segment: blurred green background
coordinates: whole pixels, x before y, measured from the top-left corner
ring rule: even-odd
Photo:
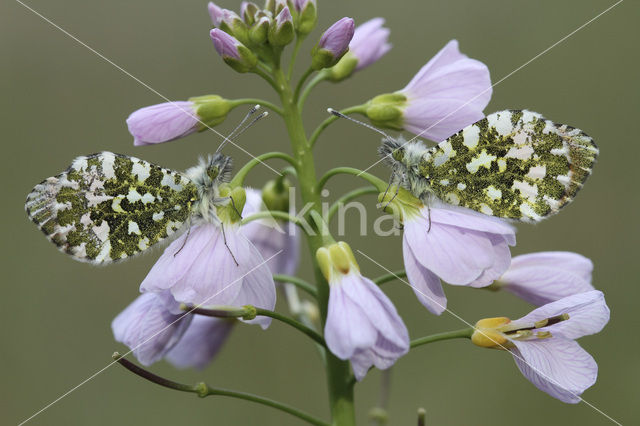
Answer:
[[[113,340],[109,323],[138,293],[138,285],[161,251],[103,269],[79,263],[59,253],[28,220],[22,208],[25,196],[37,182],[64,169],[75,156],[105,150],[134,155],[178,170],[192,165],[199,154],[213,151],[221,139],[209,132],[161,146],[133,148],[124,120],[131,111],[163,100],[16,2],[8,0],[0,4],[0,68],[3,202],[0,259],[2,270],[0,424],[17,424],[107,365],[112,351],[125,349]],[[638,3],[626,1],[495,87],[487,112],[508,108],[527,108],[586,130],[602,150],[592,178],[573,205],[554,218],[536,226],[521,226],[513,255],[542,250],[577,250],[595,261],[594,286],[604,291],[613,315],[603,333],[580,340],[599,363],[599,381],[583,395],[586,400],[622,424],[634,424],[639,418],[638,260],[638,162],[640,146],[636,138],[640,100],[638,89]],[[326,107],[343,107],[404,87],[416,71],[451,38],[459,39],[462,52],[489,65],[494,83],[608,7],[614,1],[441,1],[319,0],[320,30],[344,15],[361,22],[376,16],[386,16],[394,49],[376,65],[340,85],[322,84],[307,104],[305,118],[309,131],[326,116]],[[257,76],[236,74],[219,59],[207,34],[210,24],[205,0],[169,1],[28,0],[29,5],[170,99],[213,93],[229,97],[276,98]],[[535,389],[519,372],[508,353],[478,349],[465,341],[449,341],[418,348],[395,364],[390,409],[390,425],[414,425],[418,406],[427,409],[429,425],[509,425],[564,424],[601,425],[612,423],[587,404],[566,405]],[[113,365],[31,421],[35,425],[136,424],[295,425],[299,421],[271,409],[221,397],[204,399],[160,388]],[[266,333],[253,326],[238,327],[215,362],[205,371],[179,371],[161,361],[151,370],[187,384],[203,380],[213,385],[258,393],[290,403],[326,419],[328,415],[325,380],[320,360],[311,342],[276,322]],[[325,134],[317,146],[318,171],[342,164],[365,168],[376,160],[377,135],[346,122],[337,122]],[[506,315],[516,319],[532,308],[513,296],[448,286],[449,308],[472,323],[481,317]],[[408,325],[412,338],[464,326],[448,313],[436,318],[423,309],[407,286],[397,281],[384,287]],[[238,143],[254,154],[274,149],[289,150],[283,123],[274,115],[247,132]],[[349,243],[392,269],[401,268],[400,239],[358,238],[355,217]],[[371,372],[356,389],[359,424],[368,424],[367,412],[377,400],[380,372]],[[330,198],[355,185],[350,178],[333,179]],[[358,257],[363,272],[372,278],[385,272],[365,258]],[[265,168],[257,168],[248,181],[258,187],[273,175]],[[308,52],[321,30],[312,33],[301,55],[299,71],[309,62]],[[217,129],[226,134],[245,111],[237,110]],[[231,146],[227,151],[240,166],[249,158]],[[305,252],[300,275],[310,278],[309,257]],[[220,6],[237,9],[239,1],[219,1]],[[378,165],[373,172],[386,179],[389,171]],[[371,218],[377,217],[371,196]]]

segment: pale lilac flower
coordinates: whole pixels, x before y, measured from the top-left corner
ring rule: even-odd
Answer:
[[[256,55],[236,38],[230,35],[226,32],[217,28],[210,30],[210,36],[213,42],[215,49],[225,62],[235,70],[241,73],[245,73],[254,68],[257,63],[258,59]],[[248,37],[248,33],[244,35]]]
[[[341,242],[325,248],[319,249],[317,253],[318,263],[329,283],[330,289],[327,318],[324,333],[327,346],[339,359],[350,360],[356,379],[361,381],[372,366],[382,369],[386,369],[392,366],[396,360],[409,351],[409,338],[407,329],[392,303],[376,284],[361,275],[350,248],[346,243]]]
[[[533,304],[539,306],[552,302],[567,296],[592,290],[591,277],[593,266],[592,261],[578,253],[560,252],[541,252],[517,256],[512,259],[510,268],[497,282],[492,285],[499,289],[504,289]]]
[[[594,290],[566,297],[536,309],[524,317],[514,321],[504,318],[491,318],[482,320],[477,323],[471,341],[479,346],[510,350],[521,373],[539,389],[566,403],[577,403],[581,401],[580,395],[596,381],[598,368],[595,360],[574,340],[583,336],[598,333],[607,324],[610,314],[603,295],[600,291]]]
[[[272,258],[266,263],[274,274],[294,275],[299,262],[300,236],[294,224],[270,219],[260,219],[248,223],[241,228],[241,232],[252,242],[265,259]],[[246,202],[243,211],[243,218],[260,211],[263,204],[261,191],[253,189],[246,188]],[[282,251],[279,255],[275,254]]]
[[[503,220],[467,209],[432,200],[429,208],[402,188],[389,205],[396,216],[404,225],[403,244],[403,257],[408,280],[420,302],[431,312],[439,315],[445,310],[447,302],[440,279],[450,284],[475,287],[484,287],[489,285],[506,271],[510,264],[510,253],[509,246],[515,245],[515,228]],[[388,193],[382,203],[386,204],[393,194]]]
[[[225,230],[227,245],[220,227],[213,224],[200,224],[193,227],[169,245],[150,271],[139,288],[143,292],[155,292],[170,290],[176,300],[185,303],[200,305],[222,305],[235,306],[252,305],[273,311],[276,299],[275,285],[270,271],[259,252],[247,238],[240,232],[238,225],[226,225]],[[264,329],[269,326],[271,318],[259,316],[247,322],[260,324]]]
[[[403,127],[407,130],[435,141],[441,141],[463,128],[483,118],[483,110],[491,99],[492,91],[489,70],[482,62],[470,58],[459,52],[457,40],[451,40],[417,73],[407,86],[398,92],[406,97],[407,106],[404,110],[404,120]]]
[[[269,43],[273,46],[283,46],[289,44],[295,38],[295,34],[292,16],[288,7],[284,6],[280,12],[278,13],[269,29],[268,36]]]
[[[191,322],[191,316],[180,310],[180,306],[168,291],[156,293],[144,293],[137,298],[112,321],[112,329],[116,340],[128,346],[140,363],[147,366],[161,359],[180,339]]]
[[[209,1],[208,6],[208,11],[212,21],[214,27],[218,27],[220,24],[222,20],[223,16],[223,9],[218,6],[214,3]]]
[[[349,44],[349,51],[348,56],[352,56],[356,58],[357,64],[354,71],[360,70],[370,65],[378,60],[390,50],[392,46],[388,41],[390,30],[383,27],[385,20],[379,17],[370,20],[357,27]]]
[[[193,320],[182,337],[178,342],[165,356],[170,363],[179,368],[189,368],[194,367],[199,369],[203,369],[210,363],[220,350],[226,341],[234,325],[237,321],[235,319],[223,318],[214,318],[195,314]]]
[[[165,142],[186,136],[199,130],[200,120],[196,112],[197,108],[196,103],[189,101],[178,101],[158,104],[142,108],[132,113],[126,120],[129,131],[134,137],[134,145],[139,146]]]
[[[219,29],[215,28],[210,31],[210,35],[217,53],[224,59],[229,59],[240,60],[241,58],[238,48],[243,45],[236,39],[234,37]]]
[[[312,50],[312,67],[317,70],[335,65],[349,49],[349,44],[354,34],[354,21],[350,18],[344,17],[335,23],[323,33],[318,43]]]

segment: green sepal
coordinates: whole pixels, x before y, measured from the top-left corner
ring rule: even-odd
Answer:
[[[202,122],[200,125],[199,131],[205,130],[209,127],[215,126],[223,122],[226,118],[229,112],[233,108],[232,102],[217,95],[204,95],[206,96],[193,97],[188,100],[194,102],[197,115]]]
[[[323,48],[319,48],[317,45],[311,50],[312,61],[311,66],[315,71],[334,66],[343,56],[336,57],[333,52]]]
[[[241,214],[246,201],[246,193],[243,187],[237,187],[233,188],[227,184],[221,184],[219,188],[219,196],[223,198],[230,197],[234,200],[221,205],[216,206],[216,212],[219,219],[225,224],[232,224],[236,223],[242,219]]]
[[[401,93],[391,93],[376,96],[366,104],[365,114],[371,121],[376,126],[389,128],[397,130],[403,129],[404,123],[404,110],[408,103],[405,95]]]
[[[280,211],[289,212],[289,191],[291,187],[291,183],[285,178],[268,181],[262,189],[262,199],[267,209],[273,211]]]
[[[255,68],[258,62],[258,58],[250,49],[243,45],[237,46],[237,48],[240,59],[236,59],[228,56],[222,58],[226,63],[236,71],[241,73],[245,73]]]
[[[293,41],[295,37],[295,33],[294,26],[292,21],[287,21],[283,23],[279,28],[275,18],[271,23],[268,33],[268,39],[269,43],[273,46],[283,46],[287,45]]]
[[[315,27],[317,23],[317,9],[315,3],[310,1],[302,11],[298,14],[297,19],[293,19],[296,25],[296,31],[302,35],[306,35],[312,32]]]
[[[232,23],[229,25],[227,22],[223,21],[220,23],[219,28],[235,38],[242,43],[246,45],[249,44],[249,29],[247,25],[242,19],[238,18],[234,18]]]
[[[267,40],[269,30],[270,22],[268,19],[261,19],[257,20],[249,30],[249,38],[251,42],[255,45],[263,45]]]
[[[326,75],[327,75],[327,79],[333,82],[338,82],[343,80],[347,78],[352,75],[354,71],[358,64],[358,58],[350,52],[349,52],[343,56],[337,64],[327,70]]]

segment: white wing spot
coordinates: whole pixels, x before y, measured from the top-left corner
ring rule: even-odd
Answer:
[[[492,114],[487,117],[488,122],[489,126],[494,127],[499,134],[503,136],[507,136],[513,133],[513,126],[511,123],[512,114],[506,110],[501,112]]]
[[[128,234],[132,234],[141,235],[141,232],[137,223],[138,222],[130,221],[128,223]]]
[[[502,195],[502,194],[501,190],[497,188],[492,185],[491,185],[486,188],[486,195],[494,201],[501,199]]]
[[[467,146],[469,149],[473,149],[478,145],[480,132],[480,128],[474,124],[463,129],[462,133],[463,141],[463,145]]]
[[[141,162],[135,162],[132,167],[132,173],[137,176],[139,182],[144,182],[150,175],[151,168],[149,164]]]
[[[468,163],[466,165],[467,170],[472,174],[477,172],[480,167],[486,167],[488,170],[490,167],[492,162],[498,158],[494,155],[487,154],[486,150],[482,149],[484,150],[474,158]]]

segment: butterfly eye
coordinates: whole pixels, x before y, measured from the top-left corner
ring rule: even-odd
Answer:
[[[213,181],[214,180],[218,177],[219,173],[219,168],[216,166],[212,166],[207,169],[207,174],[209,178]]]

